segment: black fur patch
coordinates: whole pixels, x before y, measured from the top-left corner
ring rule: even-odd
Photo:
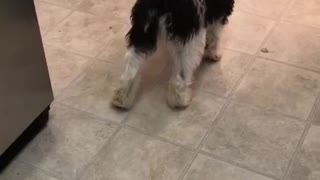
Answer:
[[[224,24],[227,23],[228,16],[233,12],[234,0],[203,0],[205,11],[202,20],[200,16],[199,17],[198,9],[193,0],[137,0],[137,1],[132,10],[131,21],[132,19],[132,27],[127,35],[129,47],[134,46],[136,50],[145,53],[149,53],[156,49],[157,41],[159,30],[159,21],[161,17],[166,17],[165,26],[168,33],[168,39],[173,40],[178,40],[184,44],[200,31],[203,21],[205,26],[219,20]]]

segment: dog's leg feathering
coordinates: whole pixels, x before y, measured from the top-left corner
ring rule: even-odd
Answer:
[[[115,106],[120,108],[127,109],[131,108],[134,102],[134,101],[139,89],[141,78],[141,70],[147,58],[147,55],[142,53],[138,53],[133,47],[129,48],[125,58],[126,60],[126,64],[124,72],[121,76],[120,85],[120,86],[115,92],[112,103]]]

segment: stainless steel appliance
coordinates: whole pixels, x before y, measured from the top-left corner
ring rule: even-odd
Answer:
[[[30,135],[34,125],[40,124],[36,121],[37,117],[47,120],[49,106],[53,99],[53,95],[50,83],[44,52],[34,6],[33,0],[1,0],[0,3],[0,150],[1,160],[6,159],[8,160],[10,155],[9,150],[13,150],[20,146],[24,135]],[[20,140],[17,144],[17,139]]]

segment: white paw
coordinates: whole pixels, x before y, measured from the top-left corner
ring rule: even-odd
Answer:
[[[170,107],[175,108],[185,108],[189,106],[192,101],[192,88],[185,85],[181,85],[170,83],[168,87],[167,98],[168,103]]]
[[[134,102],[138,89],[137,83],[135,82],[128,82],[126,85],[122,86],[114,92],[114,95],[112,100],[112,104],[117,107],[124,109],[129,109],[133,106]]]
[[[222,55],[215,50],[216,51],[210,51],[206,50],[205,55],[204,53],[203,59],[209,61],[213,62],[217,62],[221,60],[222,59]]]

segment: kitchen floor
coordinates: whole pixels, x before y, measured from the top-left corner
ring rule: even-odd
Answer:
[[[135,0],[35,0],[55,97],[48,126],[44,129],[0,176],[0,180],[320,180],[320,0],[238,0],[232,17],[222,36],[222,61],[214,64],[203,64],[199,69],[194,87],[195,91],[195,100],[188,109],[181,111],[173,111],[166,105],[165,96],[166,82],[169,72],[170,58],[163,49],[150,58],[143,77],[143,89],[137,103],[131,111],[124,112],[113,109],[110,105],[112,93],[117,84],[124,63],[123,58],[126,48],[124,36],[130,26],[129,21],[130,9]]]

